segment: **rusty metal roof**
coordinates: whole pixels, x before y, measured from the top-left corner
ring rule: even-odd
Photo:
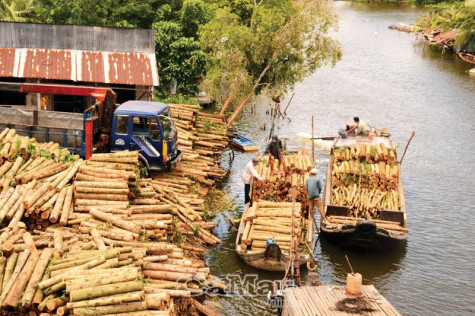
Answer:
[[[115,52],[45,49],[15,48],[0,48],[0,77],[33,78],[60,80],[69,80],[83,82],[89,82],[134,85],[153,86],[159,86],[158,72],[154,53],[135,53]]]
[[[450,41],[455,40],[458,34],[458,30],[456,29],[449,31],[438,34],[433,37],[433,41],[437,44],[444,44]]]

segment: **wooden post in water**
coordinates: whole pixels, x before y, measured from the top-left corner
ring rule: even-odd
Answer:
[[[406,146],[403,154],[400,161],[400,163],[401,165],[403,160],[409,145],[411,141],[415,134],[415,131],[413,131],[411,136]]]
[[[315,168],[315,155],[314,133],[314,117],[312,114],[312,131],[311,135],[312,145],[312,168]]]

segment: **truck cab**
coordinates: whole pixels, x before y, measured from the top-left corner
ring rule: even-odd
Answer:
[[[170,115],[170,108],[165,103],[142,101],[128,101],[117,107],[113,114],[110,138],[110,151],[115,152],[125,150],[140,150],[139,154],[139,158],[141,162],[148,170],[155,171],[172,169],[181,158],[181,153],[177,148],[177,134],[174,122]]]

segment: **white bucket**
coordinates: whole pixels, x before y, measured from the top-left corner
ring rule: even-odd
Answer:
[[[357,295],[361,294],[362,284],[362,276],[360,273],[356,273],[352,274],[353,273],[348,273],[347,276],[346,290],[349,295]]]

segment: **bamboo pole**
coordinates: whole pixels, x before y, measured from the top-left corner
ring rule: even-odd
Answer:
[[[110,295],[123,293],[136,291],[140,291],[145,287],[141,281],[130,281],[128,282],[117,283],[112,285],[104,285],[95,287],[91,287],[77,290],[70,291],[70,301],[73,302]]]
[[[66,306],[68,310],[72,310],[76,308],[92,307],[109,305],[113,305],[117,304],[144,300],[145,295],[143,291],[137,291],[135,292],[129,292],[122,294],[118,294],[109,296],[105,296],[95,299],[85,300],[77,302],[69,302]]]
[[[2,306],[7,306],[16,307],[21,296],[26,287],[29,280],[34,270],[36,264],[40,256],[40,252],[36,250],[32,252],[22,270],[15,283],[9,291],[8,295],[2,300]]]
[[[70,185],[67,190],[61,212],[60,225],[62,226],[66,226],[69,216],[70,211],[73,207],[72,198],[73,200],[74,185]]]

